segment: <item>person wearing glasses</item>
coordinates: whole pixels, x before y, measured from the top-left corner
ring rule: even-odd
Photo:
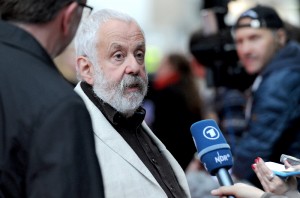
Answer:
[[[0,0],[0,117],[0,197],[19,198],[60,198],[64,197],[81,198],[104,198],[104,192],[100,168],[95,150],[93,131],[89,114],[82,100],[74,91],[72,87],[59,73],[52,59],[61,53],[74,37],[80,21],[84,7],[90,10],[85,1],[59,0],[45,0],[41,1],[27,0]]]
[[[145,68],[145,59],[146,47],[144,34],[138,23],[131,17],[126,14],[111,10],[104,9],[94,13],[82,24],[75,40],[75,47],[77,55],[77,69],[81,80],[74,89],[84,100],[92,118],[95,136],[96,148],[103,176],[105,196],[109,198],[121,197],[140,198],[172,198],[176,197],[184,198],[191,197],[184,171],[163,144],[154,134],[144,121],[146,111],[141,105],[147,92],[148,80]]]

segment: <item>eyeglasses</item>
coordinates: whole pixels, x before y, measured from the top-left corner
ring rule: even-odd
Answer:
[[[83,7],[84,11],[83,9],[83,15],[88,16],[90,15],[93,9],[94,8],[84,3],[80,2],[77,1],[78,5],[82,7]]]

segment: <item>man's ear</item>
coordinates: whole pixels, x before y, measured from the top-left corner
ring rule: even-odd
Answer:
[[[93,86],[94,82],[94,71],[92,63],[89,61],[87,57],[83,56],[79,56],[78,58],[77,56],[77,71],[78,75],[82,78],[82,80]]]
[[[277,30],[278,41],[281,47],[282,47],[286,44],[287,40],[287,35],[285,30],[284,29],[281,29]]]
[[[69,5],[65,7],[62,13],[62,24],[61,22],[62,28],[61,26],[64,35],[68,35],[70,31],[74,31],[70,28],[74,27],[74,25],[72,26],[76,17],[78,10],[78,4],[75,2],[74,2]]]

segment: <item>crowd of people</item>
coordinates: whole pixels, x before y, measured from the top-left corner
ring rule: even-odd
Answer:
[[[219,95],[231,101],[234,97],[239,103],[237,115],[244,113],[246,126],[239,129],[238,138],[230,142],[233,149],[234,165],[231,171],[235,185],[218,187],[217,181],[206,172],[205,167],[199,160],[190,130],[190,126],[199,120],[211,118],[220,123],[225,113],[219,113],[216,101],[206,96],[203,84],[204,75],[195,72],[192,55],[174,52],[165,55],[161,61],[157,71],[152,75],[148,74],[145,67],[146,41],[144,32],[136,20],[128,14],[109,9],[103,9],[96,11],[83,0],[47,0],[43,1],[19,0],[0,0],[0,78],[2,82],[0,88],[0,197],[73,197],[111,197],[196,198],[225,197],[231,195],[237,198],[300,197],[296,176],[285,178],[278,176],[266,165],[265,161],[279,162],[282,153],[300,158],[300,105],[300,45],[290,37],[285,28],[285,23],[274,9],[268,6],[258,5],[243,12],[232,28],[232,32],[239,61],[248,74],[257,77],[250,88],[250,96],[233,90],[230,94]],[[67,54],[69,63],[76,65],[77,79],[62,74],[57,65],[66,63],[53,60],[68,47],[72,47],[74,54]],[[285,167],[300,171],[300,165],[292,165],[285,160]]]

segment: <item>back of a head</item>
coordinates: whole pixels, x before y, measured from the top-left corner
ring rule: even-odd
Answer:
[[[249,9],[241,14],[239,18],[237,20],[235,25],[233,26],[234,30],[245,27],[259,28],[263,28],[274,29],[274,30],[279,29],[284,27],[284,24],[282,20],[276,11],[271,7],[263,5],[258,5],[254,7]],[[250,18],[251,22],[247,24],[245,24],[241,23],[242,19],[244,19],[245,18]]]
[[[196,83],[196,79],[192,71],[189,59],[186,55],[178,52],[174,52],[167,55],[166,59],[173,70],[177,72],[181,76],[178,85],[182,90],[184,94],[184,97],[187,102],[187,106],[189,109],[189,111],[200,115],[202,110],[202,101],[198,91],[198,88]]]
[[[184,75],[186,74],[190,75],[191,74],[191,70],[189,61],[187,57],[186,58],[183,54],[177,53],[172,53],[168,55],[168,60],[176,71],[177,71]]]
[[[57,14],[62,8],[70,3],[74,2],[74,0],[0,0],[0,17],[2,20],[9,21],[25,23],[46,23],[54,19]]]

